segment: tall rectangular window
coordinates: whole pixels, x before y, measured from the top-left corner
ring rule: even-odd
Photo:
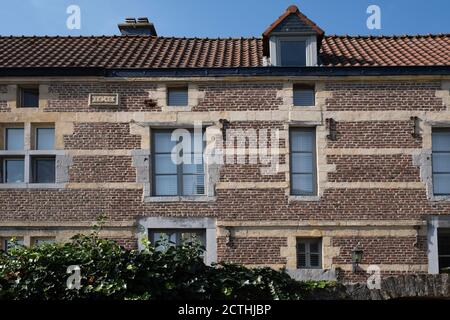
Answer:
[[[294,106],[315,106],[315,90],[314,86],[306,85],[302,85],[298,84],[293,86],[293,102]]]
[[[316,161],[315,128],[296,128],[290,130],[290,160],[291,182],[291,195],[309,196],[313,196],[317,194],[316,171]]]
[[[37,86],[30,87],[26,86],[22,87],[19,87],[19,107],[22,108],[38,108],[39,106],[39,87]]]
[[[5,131],[5,149],[8,150],[23,150],[24,148],[24,129],[22,128],[6,128]]]
[[[152,143],[153,151],[153,195],[158,196],[179,196],[202,195],[205,193],[204,180],[204,172],[203,155],[204,143],[202,137],[198,136],[194,136],[194,131],[190,130],[191,150],[182,150],[180,155],[190,159],[189,163],[175,163],[172,158],[172,154],[175,146],[179,141],[175,141],[171,140],[172,130],[156,130],[153,134],[153,139]],[[194,138],[201,142],[201,151],[196,153],[194,147]]]
[[[24,181],[24,159],[22,158],[3,158],[2,163],[2,183],[23,183]]]
[[[444,228],[438,228],[438,252],[439,266],[439,270],[450,268],[450,229]]]
[[[53,150],[54,148],[55,136],[55,129],[53,128],[36,128],[36,149],[39,150]]]
[[[188,88],[186,87],[175,87],[171,88],[167,88],[167,98],[168,102],[167,105],[170,106],[188,106]]]
[[[32,183],[55,183],[55,157],[32,157]]]
[[[279,44],[280,62],[281,66],[295,66],[299,67],[302,66],[306,66],[306,41],[290,40],[280,40]]]
[[[432,138],[432,153],[433,187],[433,191],[434,195],[450,195],[450,129],[433,129]]]
[[[321,239],[319,238],[314,239],[310,239],[298,238],[297,241],[297,268],[302,269],[318,269],[322,268],[322,258]]]

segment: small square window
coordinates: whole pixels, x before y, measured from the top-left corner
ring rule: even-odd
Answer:
[[[322,269],[322,258],[321,239],[319,238],[312,239],[298,238],[297,241],[297,269]]]
[[[37,86],[30,87],[26,86],[27,87],[19,87],[19,107],[22,108],[38,108],[39,106],[39,87]]]
[[[24,129],[22,128],[6,128],[5,131],[5,149],[8,150],[23,150],[24,148]]]
[[[2,176],[1,183],[24,183],[24,158],[3,158],[1,162],[2,166]]]
[[[314,86],[300,85],[294,85],[293,90],[293,102],[294,106],[315,106],[315,90]]]
[[[168,106],[188,106],[188,88],[186,87],[175,87],[173,88],[168,88],[167,91]]]
[[[55,183],[55,157],[32,157],[32,171],[33,183]]]
[[[39,150],[53,150],[54,148],[55,136],[55,129],[53,128],[36,128],[36,149]]]

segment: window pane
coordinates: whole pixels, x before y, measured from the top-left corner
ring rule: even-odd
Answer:
[[[33,180],[34,183],[55,183],[55,159],[33,159],[33,171],[34,169],[33,175],[34,179]]]
[[[15,238],[13,242],[12,239],[8,239],[4,240],[4,245],[5,251],[7,251],[14,248],[15,247],[19,245],[22,246],[24,245],[24,241],[23,238]]]
[[[155,176],[155,195],[158,196],[170,196],[177,195],[177,177],[176,175],[172,175],[168,176],[167,175],[161,176],[156,175],[158,176]]]
[[[433,179],[434,193],[438,195],[440,194],[443,195],[449,195],[450,193],[450,174],[433,174]]]
[[[281,66],[306,66],[306,41],[280,41],[281,53]]]
[[[170,131],[159,132],[155,132],[154,134],[155,152],[160,153],[171,153],[176,144],[176,141],[172,141],[171,139],[172,131],[168,130]]]
[[[314,89],[301,88],[297,88],[297,90],[294,86],[293,99],[294,106],[314,106],[315,104],[315,93]]]
[[[306,254],[302,253],[298,253],[297,256],[297,267],[300,268],[306,268]]]
[[[310,252],[313,253],[319,253],[319,243],[317,242],[310,242]]]
[[[55,133],[54,128],[37,128],[36,132],[37,136],[36,143],[36,149],[41,150],[53,150],[54,148],[54,138]]]
[[[206,239],[205,238],[205,234],[204,232],[196,231],[190,231],[184,232],[186,231],[180,231],[180,237],[183,244],[200,244],[201,246],[205,246]]]
[[[319,268],[320,266],[320,258],[319,254],[315,254],[311,253],[310,256],[310,267],[315,268]]]
[[[292,169],[292,173],[313,173],[313,155],[310,153],[295,153],[293,154],[292,155],[292,163],[291,165]]]
[[[21,103],[20,107],[25,107],[23,108],[30,107],[39,107],[39,89],[37,88],[22,88],[20,89],[21,95]]]
[[[448,132],[433,132],[432,138],[432,142],[433,146],[432,147],[433,151],[450,151],[450,131]]]
[[[5,182],[8,183],[20,183],[24,182],[24,160],[22,159],[5,159],[4,162],[4,170]]]
[[[6,131],[6,149],[9,150],[23,150],[24,148],[24,129],[22,128],[7,128]]]
[[[204,194],[204,176],[202,175],[183,175],[183,195],[199,195]]]
[[[433,172],[445,172],[450,173],[450,153],[434,153],[432,157],[433,157]]]
[[[55,243],[55,239],[53,238],[38,238],[34,239],[34,245],[38,246],[41,245],[46,244],[50,244]]]
[[[438,254],[441,255],[446,255],[450,256],[450,236],[449,229],[438,229]]]
[[[176,164],[172,161],[171,156],[171,154],[156,154],[155,157],[155,173],[158,174],[177,174],[177,168]]]
[[[204,173],[204,169],[203,164],[183,164],[183,173],[186,174],[202,174]]]
[[[292,131],[291,138],[291,151],[298,152],[298,151],[307,152],[313,152],[314,140],[314,136],[315,136],[313,131]]]
[[[306,250],[305,243],[298,243],[297,246],[297,250],[302,253],[306,252]]]
[[[313,194],[314,189],[313,184],[313,175],[311,174],[292,174],[292,179],[291,183],[292,187],[292,193],[296,195],[308,195]]]
[[[188,104],[188,89],[186,88],[168,88],[168,105],[171,106],[187,106]]]

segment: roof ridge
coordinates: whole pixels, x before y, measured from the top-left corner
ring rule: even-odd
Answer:
[[[83,39],[90,38],[94,39],[101,38],[146,38],[169,39],[174,39],[197,40],[250,40],[261,39],[263,38],[258,36],[244,37],[245,36],[237,37],[197,37],[175,36],[159,36],[137,35],[80,35],[76,36],[66,35],[13,35],[0,35],[0,38],[14,38],[35,39],[39,39],[58,38],[63,39],[67,38],[76,39]]]
[[[420,38],[441,37],[450,37],[450,33],[443,33],[433,34],[429,33],[431,34],[415,34],[393,35],[338,35],[334,34],[330,35],[325,35],[325,38],[365,38],[363,39],[372,38]]]

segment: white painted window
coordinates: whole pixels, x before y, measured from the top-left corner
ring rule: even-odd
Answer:
[[[272,65],[286,67],[294,67],[317,66],[317,40],[315,36],[272,36],[270,39],[270,57]]]
[[[17,124],[11,124],[0,128],[0,136],[3,136],[2,147],[0,151],[0,183],[4,185],[11,184],[55,184],[56,180],[56,156],[58,152],[55,151],[55,130],[53,124],[22,124],[20,128]]]
[[[175,164],[172,158],[172,153],[177,143],[181,141],[182,137],[177,141],[172,140],[172,129],[166,130],[154,130],[153,135],[152,146],[153,150],[152,154],[153,164],[152,168],[153,196],[182,196],[205,195],[205,178],[203,158],[203,153],[195,153],[194,143],[194,139],[200,140],[203,144],[203,152],[205,145],[202,138],[195,135],[194,130],[190,130],[191,144],[190,150],[183,150],[183,155],[190,157],[190,163],[185,163]]]

